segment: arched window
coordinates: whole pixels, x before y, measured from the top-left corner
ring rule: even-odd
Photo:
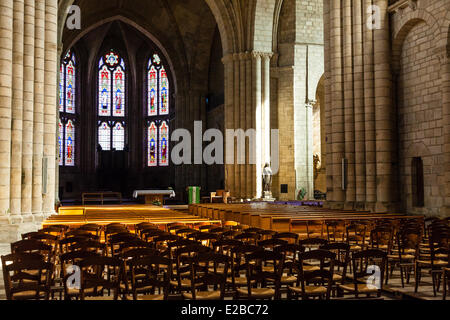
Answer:
[[[115,150],[120,151],[124,150],[126,142],[126,123],[125,119],[126,113],[126,70],[124,60],[113,50],[111,50],[99,59],[98,75],[98,143],[104,151]]]
[[[59,148],[59,165],[64,166],[71,167],[75,166],[75,150],[76,142],[75,138],[76,128],[76,79],[76,59],[73,51],[69,50],[61,63],[60,68],[59,99],[59,110],[60,114],[59,123],[59,134],[58,138]]]
[[[169,126],[170,100],[170,84],[166,69],[157,53],[148,59],[147,70],[147,156],[147,167],[169,166],[169,136],[170,130]]]

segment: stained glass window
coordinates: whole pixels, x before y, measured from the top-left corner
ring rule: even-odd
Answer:
[[[65,128],[66,128],[65,133],[65,165],[68,166],[74,166],[74,158],[75,160],[74,152],[75,130],[72,120],[68,120],[66,125]]]
[[[147,161],[149,167],[162,166],[169,166],[169,121],[168,117],[170,113],[170,81],[164,64],[159,55],[155,53],[149,59],[147,65],[147,116],[148,120],[147,135]]]
[[[59,129],[58,140],[58,146],[59,154],[58,152],[59,160],[59,165],[62,166],[64,162],[63,156],[64,144],[63,142],[64,138],[64,128],[60,118],[59,120],[58,129]]]
[[[126,114],[126,69],[124,60],[115,50],[111,50],[99,59],[98,80],[98,116],[100,117],[98,131],[98,141],[103,150],[124,150],[126,142],[126,124],[125,120]]]
[[[151,66],[149,73],[148,84],[149,88],[148,89],[148,106],[148,114],[149,116],[153,116],[157,115],[157,102],[158,104],[157,93],[158,90],[157,85],[157,72],[154,66]]]
[[[109,125],[105,122],[102,122],[98,129],[98,137],[99,143],[103,150],[107,151],[111,149],[111,130]]]
[[[113,129],[113,148],[116,150],[120,151],[124,150],[125,144],[125,129],[122,124],[123,123],[117,122],[119,123],[116,123]]]
[[[157,147],[158,149],[157,143],[158,139],[157,138],[157,128],[155,122],[151,122],[148,128],[148,166],[151,167],[157,166]]]
[[[169,164],[169,128],[166,122],[167,121],[163,121],[159,129],[159,138],[160,142],[159,151],[159,162],[160,166],[168,166]]]
[[[169,83],[165,69],[162,67],[160,71],[160,115],[167,115],[169,112]]]
[[[59,97],[59,103],[60,119],[58,124],[59,128],[58,144],[59,148],[58,157],[59,155],[59,166],[75,166],[75,152],[76,142],[75,138],[76,124],[76,59],[73,51],[69,50],[62,61],[60,66]]]

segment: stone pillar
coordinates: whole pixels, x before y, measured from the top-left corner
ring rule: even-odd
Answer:
[[[381,28],[374,30],[374,54],[375,76],[375,113],[377,165],[377,211],[384,211],[389,210],[387,206],[396,200],[396,189],[394,183],[395,171],[393,167],[396,142],[395,123],[395,111],[393,107],[391,92],[392,88],[392,79],[390,67],[390,45],[389,18],[387,9],[388,5],[388,0],[375,0],[374,4],[380,8]]]
[[[355,140],[355,163],[356,201],[361,203],[366,201],[366,178],[365,155],[365,134],[364,91],[363,53],[363,32],[367,27],[363,24],[362,15],[362,0],[353,1],[353,12],[354,52],[354,63],[353,67],[354,87],[354,110],[355,132],[354,136]]]
[[[355,133],[354,110],[353,77],[353,40],[352,36],[353,32],[352,27],[352,5],[351,0],[344,0],[343,15],[343,21],[344,57],[344,112],[345,152],[345,156],[347,163],[347,168],[346,203],[350,205],[349,209],[352,209],[352,204],[356,199],[355,170]]]
[[[254,52],[253,57],[253,77],[254,81],[252,87],[254,92],[253,99],[255,123],[254,127],[256,131],[256,141],[255,146],[256,152],[255,156],[256,176],[256,197],[258,198],[262,196],[262,172],[263,166],[262,159],[263,155],[262,150],[262,143],[263,139],[262,132],[262,112],[263,114],[262,105],[262,90],[261,92],[262,85],[261,62],[262,62],[261,55],[262,54]]]
[[[332,125],[331,108],[332,104],[331,85],[332,78],[331,77],[332,73],[331,66],[331,56],[330,33],[330,26],[331,22],[330,17],[330,1],[324,1],[324,51],[324,70],[325,68],[324,77],[324,92],[325,90],[324,99],[324,106],[321,105],[321,109],[325,109],[325,118],[326,122],[325,126],[326,138],[326,173],[327,199],[334,199],[333,171],[332,160]]]
[[[13,40],[13,0],[0,0],[0,214],[9,214],[10,210],[10,171],[11,149],[11,118],[12,90],[11,86],[12,82],[12,66],[13,58],[12,54]]]
[[[270,163],[271,156],[270,153],[271,150],[270,147],[271,146],[270,141],[271,134],[270,127],[270,60],[272,56],[272,53],[264,53],[262,56],[262,67],[263,71],[262,74],[263,78],[262,99],[263,107],[262,105],[263,123],[263,134],[262,132],[263,140],[263,167],[266,163]]]
[[[245,129],[246,120],[246,91],[247,93],[246,86],[247,85],[246,78],[246,60],[249,52],[243,52],[239,54],[239,66],[240,74],[239,72],[240,91],[239,102],[240,106],[239,110],[237,128],[241,129]],[[247,187],[246,180],[247,162],[244,164],[237,165],[239,173],[237,177],[239,180],[239,184],[241,189],[240,193],[240,197],[247,198]],[[246,151],[246,148],[243,150]]]
[[[366,173],[366,207],[369,203],[373,203],[366,209],[371,209],[377,198],[376,189],[376,150],[375,117],[375,109],[374,76],[374,53],[373,32],[370,28],[366,28],[368,16],[366,14],[363,20],[364,40],[363,52],[364,68],[364,108],[365,140]],[[371,0],[363,0],[364,8],[367,8],[373,4]]]
[[[46,0],[45,29],[45,95],[44,118],[45,129],[44,130],[44,157],[46,157],[48,165],[47,170],[47,192],[44,196],[43,203],[43,210],[46,215],[55,213],[55,179],[56,151],[55,147],[56,139],[56,116],[57,94],[57,74],[58,70],[57,55],[57,0]]]
[[[23,123],[22,142],[22,174],[23,176],[21,198],[21,211],[23,216],[31,215],[32,210],[32,184],[33,142],[33,129],[34,125],[33,121],[34,99],[34,71],[35,31],[35,0],[25,0],[24,42],[24,98]]]
[[[230,54],[223,57],[222,61],[224,65],[225,102],[224,109],[224,129],[233,129],[233,111],[234,100],[233,75],[234,71],[233,60],[233,56],[234,55]],[[227,157],[226,148],[224,153],[225,171],[225,189],[229,190],[234,197],[234,166],[226,161]]]
[[[13,57],[12,70],[13,74],[12,81],[12,117],[11,140],[11,162],[10,181],[11,185],[10,190],[10,199],[11,223],[21,223],[21,193],[22,171],[22,134],[23,102],[24,95],[23,80],[24,34],[24,4],[23,0],[14,0],[13,11]]]
[[[33,175],[32,198],[32,211],[36,218],[37,217],[42,214],[42,170],[43,142],[44,128],[43,124],[44,100],[44,72],[45,62],[44,58],[45,34],[45,0],[35,0],[35,62],[34,100],[34,117],[33,140]]]
[[[246,56],[246,94],[245,111],[246,115],[245,130],[255,128],[253,123],[254,115],[253,117],[252,90],[253,89],[252,82],[252,54],[248,53]],[[255,165],[250,163],[251,153],[255,151],[250,149],[250,143],[246,142],[246,183],[247,187],[246,198],[252,199],[256,196],[255,181]]]
[[[332,48],[331,55],[332,84],[331,87],[332,97],[331,95],[332,121],[332,163],[331,163],[333,175],[333,199],[328,199],[338,203],[339,205],[345,201],[345,193],[342,189],[342,177],[341,164],[345,154],[344,124],[343,101],[343,86],[342,79],[343,75],[342,62],[342,48],[341,41],[342,37],[341,12],[341,1],[331,1],[331,10],[330,14],[331,24],[330,47]]]
[[[232,128],[237,129],[239,128],[240,110],[240,61],[239,54],[235,53],[233,56],[234,74],[234,84],[233,82],[234,90],[234,106],[233,119],[234,119]],[[235,153],[234,151],[234,176],[235,174],[234,183],[234,193],[237,197],[241,197],[240,173],[240,167],[237,163],[237,157],[238,151],[236,143],[234,146]]]

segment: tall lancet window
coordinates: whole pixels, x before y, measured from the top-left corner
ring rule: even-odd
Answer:
[[[62,61],[60,67],[59,100],[59,108],[60,116],[58,126],[59,126],[58,147],[59,165],[64,166],[71,167],[75,166],[76,126],[77,121],[76,116],[77,113],[76,106],[77,97],[76,92],[76,58],[73,51],[69,50]]]
[[[147,151],[147,167],[169,166],[169,138],[170,130],[169,125],[170,103],[170,83],[165,66],[163,64],[158,54],[153,54],[149,59],[147,65]]]
[[[126,75],[126,71],[125,62],[115,50],[110,50],[105,55],[100,58],[98,68],[98,143],[104,151],[115,150],[120,151],[124,150],[126,143]]]

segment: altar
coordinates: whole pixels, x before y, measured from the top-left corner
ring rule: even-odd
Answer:
[[[135,190],[133,193],[133,197],[137,199],[140,195],[145,197],[145,204],[152,204],[156,201],[161,202],[159,203],[164,204],[164,196],[168,196],[171,198],[175,197],[175,192],[172,190]]]

